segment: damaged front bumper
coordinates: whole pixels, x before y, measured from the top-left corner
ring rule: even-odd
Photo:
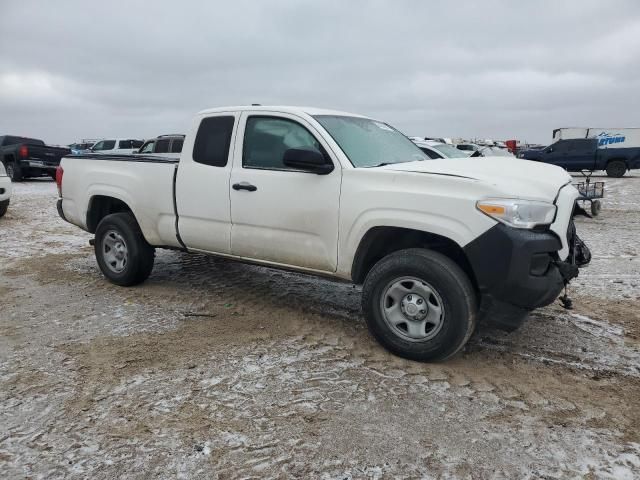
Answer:
[[[578,275],[580,267],[586,265],[590,259],[590,252],[575,232],[575,227],[571,221],[566,239],[569,246],[569,255],[564,261],[557,257],[563,243],[554,232],[515,229],[501,224],[497,224],[464,248],[481,295],[480,313],[486,320],[503,329],[512,330],[518,327],[524,321],[531,310],[549,305],[557,299],[567,283]]]

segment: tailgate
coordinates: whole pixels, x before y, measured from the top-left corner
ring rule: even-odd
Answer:
[[[60,162],[61,158],[71,153],[69,149],[65,148],[36,145],[26,145],[28,153],[27,158],[23,159],[28,162],[30,166],[39,167],[37,166],[46,167],[56,167]]]

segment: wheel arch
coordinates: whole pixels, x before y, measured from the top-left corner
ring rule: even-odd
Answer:
[[[426,231],[407,228],[387,226],[377,226],[369,229],[360,241],[355,254],[351,270],[351,278],[354,283],[359,284],[363,283],[368,273],[376,263],[386,256],[394,252],[410,248],[426,248],[441,253],[455,262],[468,276],[473,285],[477,290],[477,282],[471,265],[461,246],[453,240],[442,235]]]
[[[110,214],[119,213],[130,212],[135,218],[135,214],[129,205],[123,200],[114,196],[97,194],[92,196],[89,201],[86,217],[87,230],[91,233],[95,233],[97,226],[104,217]]]
[[[614,156],[616,157],[609,158],[607,161],[606,165],[608,165],[613,162],[615,161],[619,161],[624,163],[628,170],[629,168],[629,162],[626,157],[622,157]]]

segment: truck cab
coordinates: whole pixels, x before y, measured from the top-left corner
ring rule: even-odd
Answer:
[[[518,157],[530,160],[539,161],[561,167],[569,171],[592,170],[596,169],[596,157],[598,145],[598,139],[584,138],[582,139],[577,139],[559,140],[543,149],[527,150],[521,153]]]

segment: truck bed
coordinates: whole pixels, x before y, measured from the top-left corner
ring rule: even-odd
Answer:
[[[93,200],[100,195],[119,199],[131,208],[143,231],[146,239],[151,245],[180,247],[176,232],[176,219],[174,199],[174,183],[178,159],[160,156],[87,154],[70,156],[65,157],[62,162],[65,178],[70,180],[63,182],[62,195],[62,208],[66,219],[87,230],[87,212]],[[136,192],[136,198],[131,198],[129,192]]]

